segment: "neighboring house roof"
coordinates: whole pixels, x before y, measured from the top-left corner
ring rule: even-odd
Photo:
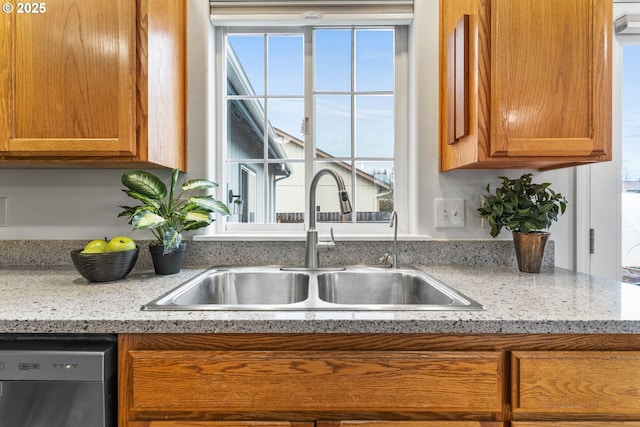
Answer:
[[[378,186],[385,190],[390,191],[393,187],[389,183],[375,179],[374,175],[357,168],[355,168],[356,174],[357,176]],[[277,136],[299,146],[303,149],[304,145],[303,141],[277,128],[274,128]],[[333,156],[322,150],[316,148],[316,157],[319,158],[333,159]],[[348,162],[337,161],[339,162],[335,162],[338,166],[350,172],[354,167]]]
[[[627,192],[631,192],[640,193],[640,181],[623,181],[623,190]]]

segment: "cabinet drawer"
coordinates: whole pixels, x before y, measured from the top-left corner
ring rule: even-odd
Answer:
[[[202,411],[231,413],[316,411],[321,412],[351,411],[418,412],[498,412],[502,411],[503,391],[502,385],[503,357],[499,352],[397,352],[375,351],[350,352],[336,351],[311,352],[273,351],[129,351],[132,411]]]
[[[509,425],[512,427],[640,427],[640,422],[608,421],[595,421],[573,422],[567,422],[552,421],[548,422],[513,422]]]
[[[512,357],[512,405],[514,414],[529,413],[640,414],[640,352],[578,352],[513,352]]]
[[[320,421],[316,423],[316,427],[504,427],[503,422],[479,421],[346,421],[330,422]]]
[[[281,422],[237,421],[141,421],[139,422],[133,422],[129,423],[129,427],[314,427],[314,422]]]

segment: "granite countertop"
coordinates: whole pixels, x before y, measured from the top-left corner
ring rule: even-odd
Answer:
[[[466,267],[424,266],[423,270],[485,306],[485,311],[324,312],[298,311],[265,311],[261,312],[239,311],[194,311],[158,312],[140,311],[141,306],[202,271],[198,268],[185,268],[178,274],[170,276],[157,276],[151,271],[134,271],[123,280],[109,283],[89,283],[74,270],[67,267],[4,267],[0,268],[0,333],[573,333],[640,333],[640,287],[602,279],[558,268],[547,267],[539,274],[519,273],[515,267]]]

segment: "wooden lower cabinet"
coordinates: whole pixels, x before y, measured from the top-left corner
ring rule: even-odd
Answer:
[[[512,387],[511,404],[514,417],[538,418],[551,416],[564,417],[600,417],[612,414],[640,420],[640,352],[634,351],[617,352],[605,351],[517,351],[512,353],[511,367]]]
[[[183,422],[177,421],[152,421],[148,422],[136,422],[130,423],[131,427],[503,427],[503,423],[497,422],[465,421],[420,421],[414,422],[392,421],[340,421],[322,422],[324,421],[312,422],[245,422],[241,421],[233,422],[221,422],[213,421],[209,422],[187,421]]]
[[[338,351],[133,351],[129,352],[133,390],[131,397],[131,408],[138,412],[179,411],[205,411],[219,413],[284,412],[333,413],[410,412],[487,413],[500,413],[502,399],[501,356],[499,352],[359,351],[352,352]],[[158,379],[162,379],[163,387],[158,387]]]
[[[556,421],[548,422],[537,422],[514,422],[510,423],[510,427],[640,427],[640,422],[608,421],[580,422],[560,422]]]
[[[413,422],[409,421],[405,422],[401,421],[348,421],[326,422],[320,421],[316,423],[316,427],[503,427],[504,423],[498,422],[468,421],[417,421]]]
[[[530,335],[480,334],[474,335],[406,334],[141,334],[119,336],[119,427],[501,427],[640,427],[640,335]]]
[[[130,427],[314,427],[314,422],[258,422],[236,421],[163,421],[147,421],[145,422],[134,422],[130,423]]]

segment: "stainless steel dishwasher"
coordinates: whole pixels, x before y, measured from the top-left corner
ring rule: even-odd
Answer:
[[[116,372],[116,345],[114,337],[19,337],[2,335],[0,339],[0,426],[15,427],[115,427],[117,423]]]

